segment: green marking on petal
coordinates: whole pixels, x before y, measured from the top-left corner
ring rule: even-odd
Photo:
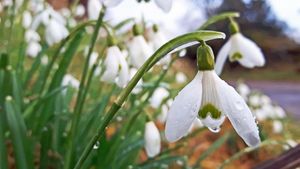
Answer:
[[[212,118],[217,119],[219,119],[220,118],[222,113],[221,112],[220,110],[219,110],[213,105],[209,103],[205,105],[200,109],[200,110],[198,114],[202,119],[205,119],[208,115],[209,114],[210,114]]]
[[[242,54],[238,52],[234,53],[231,57],[230,55],[229,59],[231,62],[236,61],[237,61],[243,58]]]

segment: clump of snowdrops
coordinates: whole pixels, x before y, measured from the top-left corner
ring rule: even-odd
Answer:
[[[236,21],[237,13],[226,13],[211,18],[196,31],[168,40],[160,27],[154,24],[150,26],[144,21],[136,21],[131,18],[113,26],[104,19],[106,9],[117,5],[121,1],[97,0],[89,0],[86,7],[75,1],[70,8],[56,10],[47,2],[36,0],[5,0],[0,2],[0,42],[0,168],[14,167],[23,169],[40,168],[165,168],[172,166],[187,168],[192,167],[197,168],[206,157],[223,145],[234,144],[227,141],[233,138],[240,140],[232,130],[222,134],[194,163],[189,160],[191,153],[180,154],[180,150],[187,147],[188,140],[198,137],[208,128],[215,133],[219,132],[226,116],[245,143],[243,148],[235,152],[244,151],[247,144],[252,151],[270,143],[282,145],[278,140],[267,137],[261,138],[255,115],[258,121],[272,120],[274,133],[284,133],[283,123],[286,116],[282,108],[274,105],[268,97],[259,93],[245,92],[246,87],[238,87],[239,94],[218,76],[228,56],[230,61],[237,61],[247,68],[265,65],[264,55],[256,44],[241,34]],[[197,74],[190,84],[186,75],[172,66],[185,54],[185,47],[195,43],[199,44]],[[224,20],[229,20],[231,35],[229,40],[221,50],[215,65],[213,51],[204,41],[225,38],[224,33],[204,30],[208,25]],[[167,12],[171,9],[172,1],[156,1],[158,7]],[[126,25],[133,25],[132,29],[125,32],[119,31]],[[230,157],[223,165],[230,162]],[[287,137],[290,143],[293,138]]]

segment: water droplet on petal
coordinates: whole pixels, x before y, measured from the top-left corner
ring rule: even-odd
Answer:
[[[240,111],[244,109],[243,103],[241,101],[237,101],[236,103],[235,101],[235,105],[236,109]]]
[[[94,144],[93,149],[98,149],[100,145],[100,142],[98,141]]]
[[[221,128],[220,127],[216,127],[212,128],[208,127],[209,130],[214,133],[217,133],[221,131]]]

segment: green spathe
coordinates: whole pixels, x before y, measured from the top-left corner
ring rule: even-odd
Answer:
[[[197,60],[198,70],[201,71],[213,70],[214,68],[214,55],[212,50],[210,46],[207,45],[203,42],[201,46],[198,47],[197,52]]]
[[[221,112],[220,110],[219,110],[213,105],[209,103],[205,105],[200,109],[200,110],[198,114],[200,118],[201,117],[203,119],[205,119],[208,115],[209,113],[211,117],[215,119],[219,119],[220,118],[222,113]]]

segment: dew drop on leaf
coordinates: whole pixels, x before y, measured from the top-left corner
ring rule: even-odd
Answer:
[[[93,149],[98,149],[100,145],[99,141],[98,141],[94,144]]]

